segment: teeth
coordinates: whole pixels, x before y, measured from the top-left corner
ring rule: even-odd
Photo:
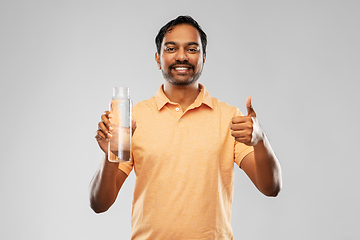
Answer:
[[[178,70],[187,70],[189,68],[183,67],[178,67],[174,69]]]

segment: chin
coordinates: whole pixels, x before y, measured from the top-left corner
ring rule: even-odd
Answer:
[[[193,75],[195,76],[190,76],[182,78],[177,78],[173,76],[163,72],[162,71],[164,79],[171,84],[175,86],[188,86],[194,84],[199,78],[201,74],[202,73]]]
[[[197,81],[194,79],[190,80],[189,82],[189,80],[183,81],[175,80],[169,81],[172,85],[181,86],[188,86],[194,83],[195,82]]]

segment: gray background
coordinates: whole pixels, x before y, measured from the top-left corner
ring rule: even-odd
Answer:
[[[213,96],[239,108],[246,113],[245,100],[248,95],[253,96],[253,105],[279,159],[283,170],[283,190],[277,198],[267,198],[259,193],[241,170],[235,169],[236,174],[232,221],[235,239],[359,239],[359,167],[358,146],[359,140],[358,87],[360,58],[359,1],[316,0],[294,1],[289,0],[261,1],[133,1],[67,1],[24,0],[16,1],[1,0],[0,7],[1,146],[0,179],[0,239],[129,239],[132,194],[135,178],[133,171],[126,181],[114,206],[106,214],[95,215],[88,206],[88,186],[102,156],[94,138],[100,116],[108,107],[113,86],[129,86],[134,103],[152,97],[163,82],[154,60],[155,47],[154,40],[156,33],[166,22],[182,14],[192,15],[200,24],[208,35],[209,40],[207,61],[200,81]]]

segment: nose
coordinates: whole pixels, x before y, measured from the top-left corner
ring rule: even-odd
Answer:
[[[187,60],[187,55],[185,50],[180,48],[178,51],[178,53],[176,57],[176,60],[183,61]]]

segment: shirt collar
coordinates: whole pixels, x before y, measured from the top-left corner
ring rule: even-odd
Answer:
[[[209,93],[202,84],[199,84],[200,90],[200,91],[197,97],[194,102],[194,107],[200,107],[203,103],[211,108],[213,108],[212,99],[212,98]],[[155,100],[158,110],[160,110],[168,103],[173,104],[177,104],[172,102],[166,97],[163,90],[163,86],[162,84],[155,95]]]

